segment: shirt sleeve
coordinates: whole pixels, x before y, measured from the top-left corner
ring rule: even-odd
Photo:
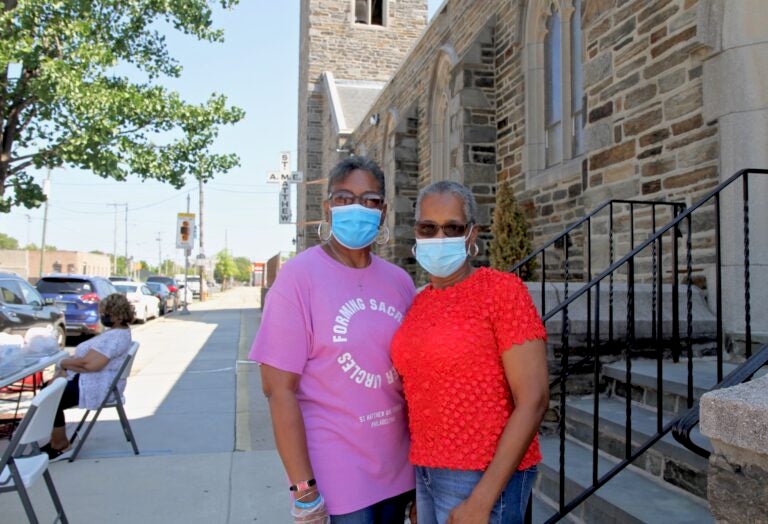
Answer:
[[[130,347],[130,344],[125,344],[121,332],[112,330],[111,330],[93,338],[90,342],[89,349],[92,349],[105,356],[111,360],[120,356],[127,351],[126,347]]]
[[[260,326],[251,348],[249,355],[250,359],[282,370],[298,374],[302,374],[305,365],[309,357],[311,345],[310,331],[307,327],[305,318],[297,301],[283,295],[280,290],[273,288],[268,292]]]
[[[92,339],[88,349],[91,349],[100,353],[111,360],[118,355],[120,347],[120,341],[119,337],[115,336],[117,334],[110,331],[106,332]]]
[[[492,321],[498,350],[500,354],[517,345],[533,340],[546,340],[546,331],[539,314],[534,304],[526,285],[515,275],[501,273],[494,285],[494,304]]]

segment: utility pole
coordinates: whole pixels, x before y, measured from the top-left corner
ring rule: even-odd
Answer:
[[[114,208],[114,217],[113,240],[113,262],[112,275],[117,275],[117,235],[118,213],[118,206],[121,206],[122,204],[115,203],[111,203],[106,205]]]
[[[158,237],[155,239],[158,243],[158,274],[162,274],[162,236],[161,238],[162,233],[158,231]]]
[[[44,183],[43,192],[46,197],[44,212],[42,235],[42,239],[40,253],[39,276],[42,277],[43,275],[46,235],[48,212],[48,204],[50,197],[50,189],[51,169],[48,167],[47,173],[47,177]]]
[[[25,214],[25,215],[27,219],[27,245],[31,244],[30,230],[31,224],[31,217],[29,214]]]
[[[125,203],[125,250],[124,254],[125,260],[125,272],[126,276],[130,276],[131,267],[129,267],[128,248],[128,203]]]
[[[185,248],[185,272],[184,293],[183,308],[180,314],[183,315],[189,315],[188,304],[187,305],[188,297],[188,282],[187,282],[189,267],[189,258],[191,250]],[[191,212],[190,211],[190,194],[188,191],[187,196],[187,213]]]
[[[205,259],[204,250],[204,204],[203,181],[202,176],[199,179],[199,258],[201,262],[199,267],[200,277],[200,300],[201,302],[205,301],[207,290],[207,280],[205,276],[205,268],[203,264]]]

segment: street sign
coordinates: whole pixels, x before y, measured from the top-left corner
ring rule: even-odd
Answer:
[[[291,200],[291,185],[287,182],[283,182],[281,186],[279,200],[279,224],[288,224],[292,223]]]
[[[177,216],[176,241],[176,248],[190,250],[194,247],[195,229],[195,214],[187,213],[178,213]]]
[[[290,163],[291,165],[290,152],[288,151],[284,151],[280,153],[280,173],[290,173]]]
[[[292,183],[301,183],[303,180],[303,172],[299,171],[295,171],[293,172],[288,172],[284,173],[280,172],[272,172],[268,173],[267,179],[267,183],[280,184],[285,182]]]

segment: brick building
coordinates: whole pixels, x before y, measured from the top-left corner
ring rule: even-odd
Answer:
[[[55,273],[74,274],[84,274],[107,277],[111,274],[111,261],[109,255],[82,252],[57,250],[44,252],[42,270],[43,274]],[[40,251],[30,250],[0,250],[0,271],[6,271],[15,273],[24,278],[34,282],[38,279],[40,271]]]

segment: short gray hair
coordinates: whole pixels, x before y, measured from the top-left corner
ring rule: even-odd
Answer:
[[[465,185],[451,181],[437,181],[421,189],[417,197],[415,217],[417,222],[420,218],[420,208],[423,198],[428,195],[435,194],[453,194],[462,200],[465,217],[468,223],[476,223],[477,207],[476,201],[473,194]]]
[[[383,172],[376,162],[364,156],[350,156],[339,162],[331,171],[329,175],[328,182],[327,193],[330,194],[332,187],[337,183],[342,182],[353,170],[361,170],[370,173],[375,179],[379,186],[381,195],[385,197],[385,176]]]

